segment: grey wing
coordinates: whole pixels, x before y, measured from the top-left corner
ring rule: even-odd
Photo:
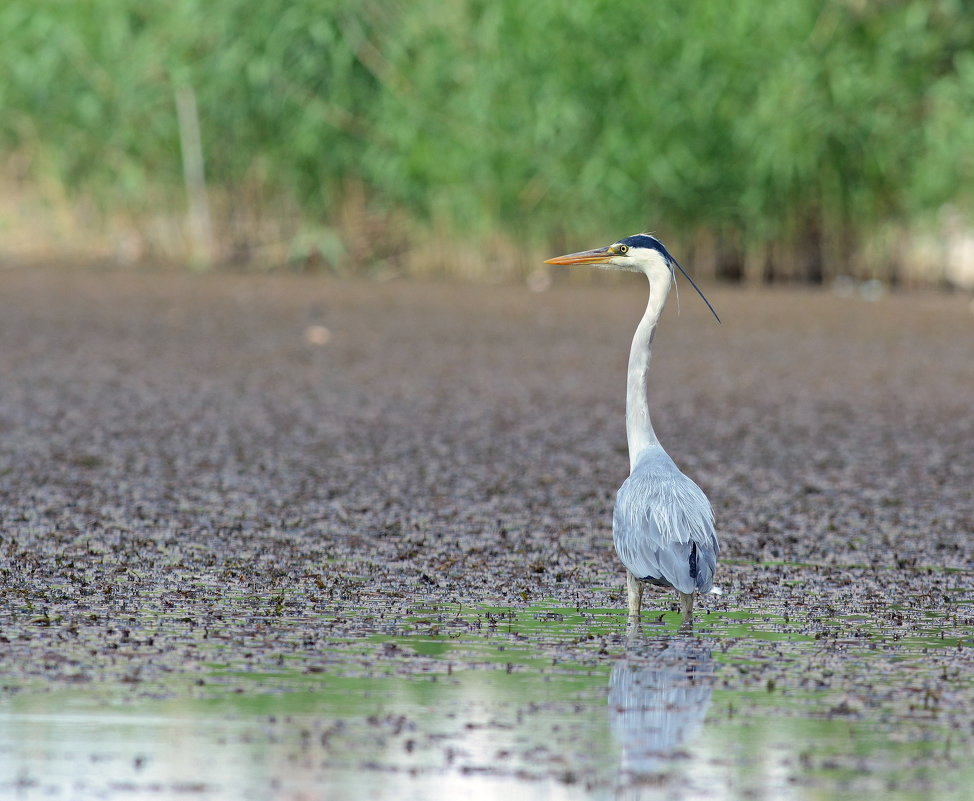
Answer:
[[[626,568],[638,578],[673,587],[684,593],[711,592],[719,551],[711,505],[702,490],[666,457],[664,461],[641,462],[620,489],[617,495],[613,521],[613,538],[616,551]]]

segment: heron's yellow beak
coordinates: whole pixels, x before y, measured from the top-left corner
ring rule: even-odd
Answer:
[[[572,265],[605,263],[616,254],[611,247],[603,247],[597,249],[579,252],[552,258],[545,261],[545,263],[555,265]]]

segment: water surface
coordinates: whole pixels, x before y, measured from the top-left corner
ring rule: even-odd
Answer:
[[[633,631],[617,609],[578,610],[545,604],[519,608],[416,607],[398,626],[339,640],[256,668],[215,641],[192,669],[141,683],[86,682],[78,690],[29,682],[5,686],[0,707],[0,791],[23,798],[93,798],[176,797],[271,799],[284,798],[713,798],[800,799],[871,797],[933,801],[968,798],[974,775],[970,759],[974,721],[974,683],[969,668],[970,631],[941,616],[916,619],[903,633],[878,628],[868,615],[851,615],[815,624],[798,609],[786,618],[743,610],[699,615],[693,632],[680,631],[675,613],[665,613]]]

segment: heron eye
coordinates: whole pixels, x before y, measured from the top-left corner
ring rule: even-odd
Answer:
[[[629,246],[625,245],[626,244],[623,244],[619,245],[618,250],[619,254],[623,255],[627,254],[629,250]]]

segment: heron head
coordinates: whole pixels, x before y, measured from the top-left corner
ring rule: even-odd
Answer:
[[[630,271],[644,273],[653,284],[655,276],[661,276],[674,281],[677,268],[701,297],[716,319],[720,320],[715,310],[689,275],[669,253],[660,241],[650,234],[637,234],[601,248],[569,254],[548,259],[545,263],[555,265],[592,265],[605,269]]]

